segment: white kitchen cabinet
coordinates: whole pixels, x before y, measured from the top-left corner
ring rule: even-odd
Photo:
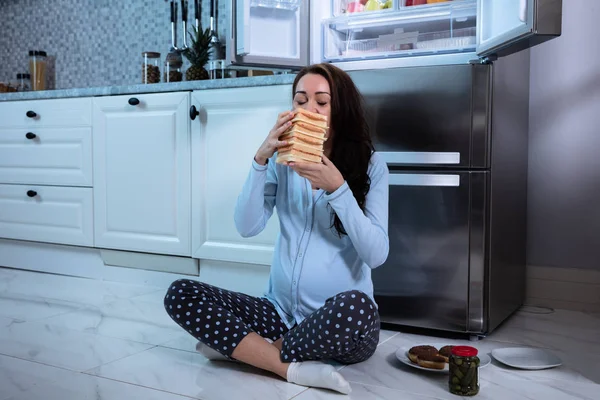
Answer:
[[[0,184],[0,237],[11,239],[89,246],[93,246],[93,215],[92,188],[87,188],[42,186],[29,185]]]
[[[279,229],[279,222],[275,211],[263,232],[253,238],[242,238],[236,230],[234,222],[234,210],[237,198],[248,175],[254,155],[274,124],[279,113],[291,108],[291,85],[196,91],[192,93],[192,105],[198,109],[199,115],[192,123],[192,248],[193,257],[207,259],[269,265],[271,264],[274,246]]]
[[[0,106],[0,128],[21,127],[33,128],[44,127],[64,127],[87,126],[91,126],[91,98],[72,98],[70,99],[57,99],[35,100],[3,102]]]
[[[92,186],[92,131],[91,127],[33,128],[0,128],[0,183],[35,184],[70,186]]]
[[[187,256],[191,256],[190,237],[190,167],[189,92],[181,92],[128,96],[119,96],[96,98],[93,102],[94,206],[95,247]]]

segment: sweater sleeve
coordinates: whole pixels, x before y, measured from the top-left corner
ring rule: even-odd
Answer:
[[[365,201],[364,213],[360,208],[350,188],[346,182],[333,193],[326,195],[327,200],[338,216],[344,227],[359,256],[372,270],[384,263],[388,257],[389,249],[388,224],[389,184],[389,172],[386,164],[377,153],[373,153],[368,172],[371,182]]]
[[[277,178],[274,159],[270,159],[266,166],[260,165],[253,160],[250,171],[244,184],[242,190],[237,199],[234,215],[235,226],[239,234],[243,237],[250,237],[255,236],[262,232],[272,214],[274,209],[277,189]]]

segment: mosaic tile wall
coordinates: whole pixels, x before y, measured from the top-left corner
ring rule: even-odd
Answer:
[[[0,0],[0,81],[14,80],[18,72],[28,72],[28,49],[45,50],[51,58],[55,58],[55,85],[56,89],[136,84],[141,82],[141,52],[146,51],[160,51],[163,61],[171,45],[169,1],[163,0]],[[225,43],[227,0],[217,1],[219,22],[218,27],[220,40]],[[202,0],[202,21],[204,28],[209,26],[210,0]],[[189,24],[193,21],[193,1],[190,1]],[[181,32],[177,37],[181,44]]]

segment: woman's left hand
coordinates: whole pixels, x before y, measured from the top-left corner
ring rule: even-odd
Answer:
[[[301,176],[309,180],[314,187],[322,189],[329,193],[333,193],[337,189],[342,186],[345,180],[340,172],[332,162],[324,155],[322,157],[322,164],[303,162],[290,162],[288,165]]]

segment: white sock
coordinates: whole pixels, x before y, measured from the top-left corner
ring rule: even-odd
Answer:
[[[230,359],[213,349],[201,342],[196,343],[196,350],[209,360],[212,361],[236,361]],[[268,338],[264,338],[268,343],[272,344],[274,342]]]
[[[348,394],[352,391],[350,385],[345,379],[333,366],[316,361],[307,361],[303,362],[293,362],[289,364],[287,375],[287,381],[296,384],[309,387],[316,387],[330,389],[344,394]]]

